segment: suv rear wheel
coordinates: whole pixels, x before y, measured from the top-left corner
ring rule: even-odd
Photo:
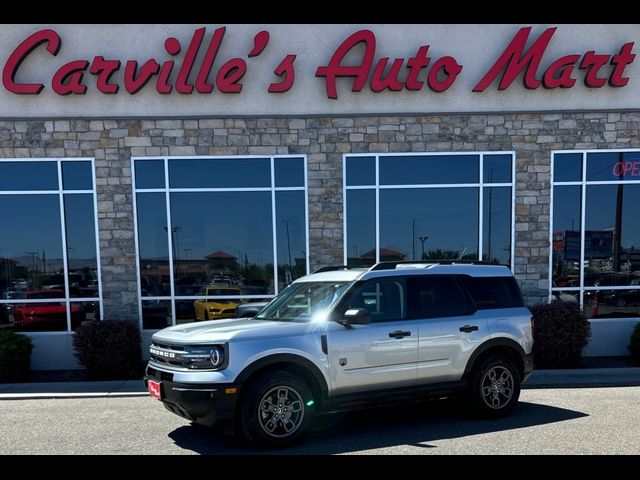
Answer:
[[[315,408],[311,391],[306,382],[297,376],[285,371],[266,373],[258,378],[248,389],[240,405],[238,420],[240,432],[252,443],[259,446],[281,447],[292,444],[303,436],[313,419]]]
[[[516,367],[511,360],[501,355],[492,355],[481,361],[474,370],[469,387],[469,397],[476,410],[484,416],[495,418],[504,416],[511,412],[517,403],[520,395],[520,377]]]

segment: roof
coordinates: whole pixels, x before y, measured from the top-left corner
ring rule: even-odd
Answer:
[[[209,259],[210,258],[218,258],[233,259],[238,258],[234,256],[222,251],[216,251],[206,256],[205,258]]]

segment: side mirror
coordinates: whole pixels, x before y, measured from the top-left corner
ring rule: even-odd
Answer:
[[[344,319],[344,323],[348,325],[354,325],[358,324],[362,325],[371,323],[371,314],[367,309],[363,308],[357,308],[355,309],[350,309],[345,312]]]

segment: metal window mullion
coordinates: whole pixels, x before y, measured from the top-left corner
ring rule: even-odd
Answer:
[[[276,206],[275,183],[275,157],[271,156],[270,161],[271,200],[272,206],[272,224],[273,246],[273,262],[274,284],[274,293],[279,294],[278,271],[277,239],[277,215]],[[291,268],[290,264],[288,268]]]
[[[347,192],[346,169],[346,164],[348,159],[348,155],[343,155],[343,170],[342,174],[343,178],[343,265],[348,265],[348,253],[347,218]]]
[[[310,262],[309,239],[309,222],[308,199],[308,176],[307,157],[305,154],[303,157],[304,173],[304,196],[305,218],[306,249],[306,274],[310,274]]]
[[[580,262],[579,270],[580,274],[580,307],[583,308],[584,300],[584,273],[585,251],[585,246],[586,206],[586,167],[587,153],[583,151],[582,166],[582,174],[581,197],[581,233],[580,237],[581,239]]]
[[[375,252],[376,263],[380,262],[380,199],[379,200],[380,194],[379,167],[379,155],[375,155],[375,178],[376,182],[375,187],[375,219],[376,237],[375,241],[376,245],[376,254]]]
[[[483,204],[484,204],[483,199],[484,189],[483,182],[484,184],[483,173],[483,164],[484,154],[481,153],[479,156],[479,190],[479,197],[478,226],[478,260],[482,261],[483,257],[483,239],[484,227],[483,223],[484,219]]]
[[[516,218],[515,214],[516,186],[516,156],[515,152],[511,152],[512,160],[512,166],[511,187],[511,236],[510,245],[511,247],[510,256],[511,254],[510,263],[512,273],[515,273],[515,224]]]
[[[66,222],[64,198],[62,179],[62,160],[57,160],[58,179],[59,187],[59,200],[62,240],[63,266],[65,291],[65,296],[64,300],[66,308],[67,332],[71,332],[71,317],[69,297],[70,298],[68,272],[68,263],[66,231]]]
[[[171,218],[171,206],[170,199],[169,178],[168,159],[164,157],[165,179],[165,186],[166,190],[165,192],[167,228],[167,237],[169,257],[169,263],[171,307],[172,321],[172,325],[175,325],[177,320],[175,314],[175,299],[174,276],[173,242],[173,236]]]
[[[549,227],[549,250],[548,269],[549,267],[548,278],[549,289],[548,296],[548,302],[550,303],[552,299],[553,283],[553,235],[554,207],[553,209],[554,201],[554,192],[555,188],[554,179],[554,175],[555,153],[551,153],[550,170],[550,204]]]
[[[137,287],[137,301],[139,322],[139,329],[142,333],[143,325],[141,283],[141,270],[140,266],[139,243],[137,209],[137,197],[138,191],[135,186],[136,185],[135,170],[135,159],[131,158],[132,191],[132,200],[134,223],[134,243],[136,259]],[[156,193],[166,193],[166,189],[156,189]]]
[[[91,193],[92,193],[94,213],[95,237],[96,245],[96,262],[97,271],[96,269],[98,284],[98,295],[100,320],[104,320],[103,304],[101,266],[100,240],[99,235],[99,227],[97,203],[96,180],[95,159],[91,158],[92,182],[93,189]]]

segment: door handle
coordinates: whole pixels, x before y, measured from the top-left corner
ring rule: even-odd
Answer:
[[[410,331],[402,331],[398,330],[389,333],[389,337],[398,339],[412,335]]]
[[[460,333],[461,332],[464,332],[469,333],[474,331],[478,331],[478,326],[472,325],[466,325],[459,328]]]

